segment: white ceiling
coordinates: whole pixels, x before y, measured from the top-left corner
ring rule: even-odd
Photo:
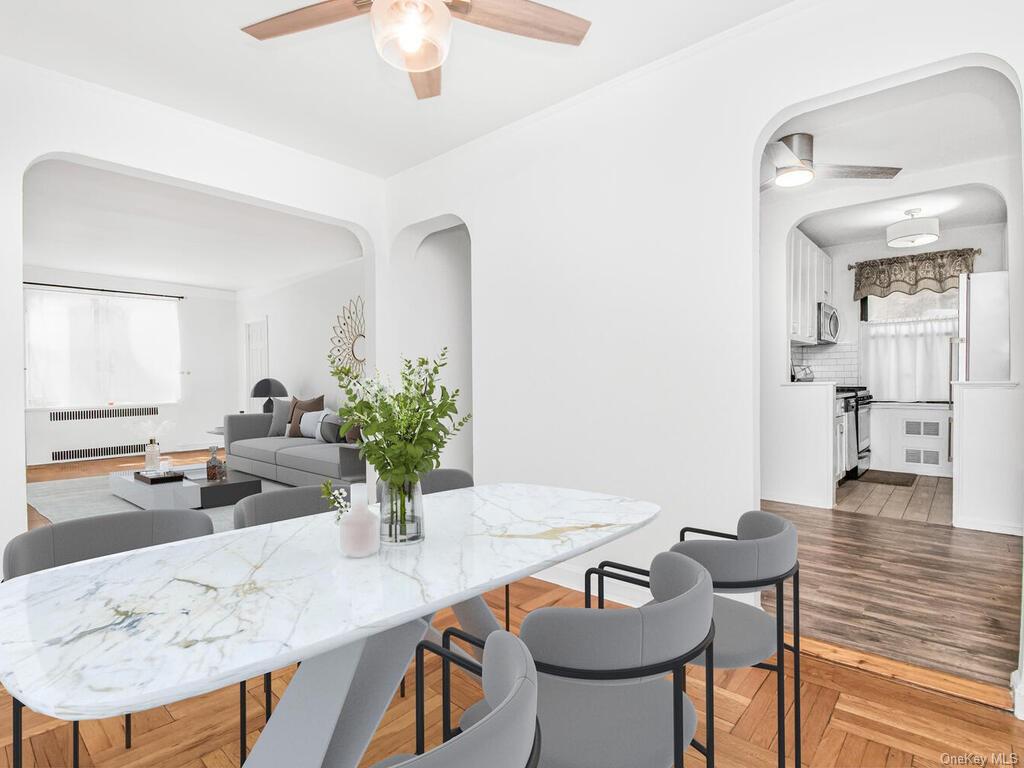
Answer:
[[[814,162],[845,164],[892,166],[903,168],[903,175],[1000,156],[1018,156],[1021,148],[1019,99],[1013,86],[1006,77],[990,69],[970,67],[931,77],[801,115],[788,122],[777,131],[774,138],[797,132],[811,133],[815,137]],[[790,189],[769,188],[762,197],[766,202],[788,194],[817,194],[842,185],[873,185],[883,194],[887,182],[877,181],[818,179],[805,187]],[[762,179],[772,173],[766,160],[762,165]]]
[[[938,216],[943,230],[965,227],[1005,223],[1007,219],[1007,205],[999,193],[987,186],[975,184],[885,200],[832,210],[808,218],[798,226],[809,238],[821,247],[860,242],[884,240],[886,226],[905,218],[905,210],[920,207],[922,216]]]
[[[302,0],[105,0],[101,4],[79,0],[5,0],[0,5],[0,53],[159,102],[382,176],[391,175],[536,111],[782,5],[790,0],[731,0],[724,2],[685,0],[550,0],[551,5],[594,21],[590,33],[580,48],[528,40],[456,20],[451,55],[444,69],[442,97],[417,103],[406,75],[385,65],[375,53],[367,16],[261,44],[238,30],[247,24],[308,4]]]
[[[24,262],[30,265],[234,290],[272,285],[328,270],[363,254],[358,240],[348,229],[161,183],[57,160],[38,162],[26,173],[24,183]]]

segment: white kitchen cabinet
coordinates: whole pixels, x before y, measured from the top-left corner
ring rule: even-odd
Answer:
[[[832,258],[799,230],[794,229],[788,238],[788,320],[790,341],[808,345],[817,343],[817,306],[819,302],[833,303]]]

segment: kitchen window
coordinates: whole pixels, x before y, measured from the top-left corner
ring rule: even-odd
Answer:
[[[181,393],[178,300],[172,297],[158,297],[58,287],[24,286],[26,390],[26,408],[96,407],[111,404],[149,404],[178,402]]]

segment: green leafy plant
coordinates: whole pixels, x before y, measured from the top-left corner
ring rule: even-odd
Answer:
[[[326,480],[321,486],[321,496],[331,504],[331,509],[335,514],[335,522],[340,523],[341,517],[351,509],[351,504],[347,499],[348,493],[344,488],[334,489],[332,480]]]
[[[402,358],[400,387],[394,387],[378,375],[371,378],[363,378],[330,356],[331,373],[347,396],[347,403],[339,409],[339,417],[343,420],[342,433],[358,427],[360,456],[375,468],[381,480],[391,488],[392,516],[404,536],[407,516],[406,499],[421,475],[440,466],[440,455],[445,446],[471,420],[471,413],[459,418],[457,406],[460,389],[450,390],[440,382],[441,373],[448,363],[446,346],[435,360]]]

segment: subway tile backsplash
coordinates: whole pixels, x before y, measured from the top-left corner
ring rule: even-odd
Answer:
[[[815,345],[811,346],[791,345],[793,366],[808,366],[813,370],[816,381],[831,381],[843,385],[860,385],[858,345],[854,343],[840,343],[832,345]]]

